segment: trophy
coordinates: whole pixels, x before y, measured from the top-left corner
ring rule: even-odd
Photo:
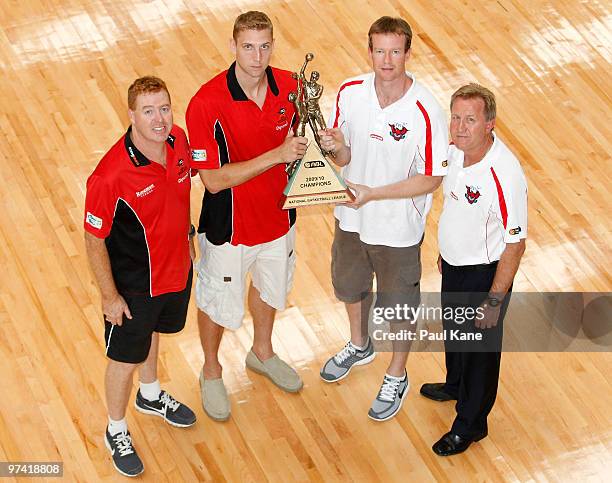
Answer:
[[[327,127],[319,106],[319,101],[323,92],[323,86],[317,82],[319,78],[319,72],[311,71],[310,80],[306,78],[305,71],[308,63],[314,58],[314,54],[308,52],[299,74],[293,72],[293,78],[297,79],[297,92],[291,92],[287,99],[294,104],[299,120],[296,130],[297,135],[302,137],[306,136],[306,124],[310,127],[317,151],[307,151],[303,158],[292,162],[287,167],[289,181],[278,204],[283,210],[302,206],[326,203],[334,203],[354,200],[355,198],[335,169],[331,165],[330,160],[335,154],[321,148],[318,131]]]

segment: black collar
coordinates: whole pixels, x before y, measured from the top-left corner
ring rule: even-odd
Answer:
[[[227,85],[234,101],[248,101],[249,99],[238,82],[235,71],[236,65],[235,61],[228,69],[226,76]],[[266,69],[266,73],[268,84],[273,95],[278,96],[279,90],[272,71],[272,69],[269,65]]]
[[[130,124],[124,137],[124,145],[127,152],[131,161],[135,167],[145,166],[150,164],[151,162],[143,153],[138,150],[131,139],[130,135],[132,130],[132,126]],[[166,144],[167,143],[174,149],[174,145],[175,137],[170,134],[166,140]]]

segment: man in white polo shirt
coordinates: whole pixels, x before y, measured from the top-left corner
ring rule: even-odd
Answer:
[[[470,307],[483,311],[470,321],[443,320],[444,330],[448,332],[461,326],[461,330],[479,334],[492,345],[455,345],[445,340],[447,374],[445,383],[430,383],[422,385],[421,394],[436,401],[457,400],[456,409],[457,415],[450,431],[433,445],[434,452],[442,457],[463,452],[474,442],[488,435],[487,419],[496,398],[501,356],[502,323],[509,301],[512,284],[525,248],[525,239],[527,235],[527,184],[519,161],[494,133],[496,110],[495,97],[489,90],[477,84],[469,84],[458,89],[451,97],[451,119],[450,130],[453,142],[448,153],[449,171],[443,182],[444,203],[439,225],[439,266],[442,276],[442,305],[453,309]]]
[[[323,149],[335,152],[335,164],[342,167],[342,174],[357,197],[353,202],[335,208],[336,225],[332,253],[332,281],[337,298],[345,303],[350,324],[351,338],[344,348],[326,362],[321,370],[321,377],[328,382],[334,382],[346,377],[353,366],[370,363],[375,355],[372,342],[367,332],[367,317],[372,300],[371,294],[374,274],[377,282],[377,308],[393,307],[397,301],[416,307],[420,302],[420,281],[421,271],[420,252],[427,212],[431,204],[431,193],[440,185],[442,176],[446,174],[448,140],[446,116],[432,94],[405,69],[405,63],[409,59],[412,33],[406,21],[400,18],[382,17],[373,23],[369,31],[369,51],[373,72],[347,80],[341,85],[329,124],[331,128],[319,132]],[[407,350],[394,345],[394,352],[379,391],[368,413],[372,419],[383,422],[397,414],[408,392],[409,383],[406,371]]]

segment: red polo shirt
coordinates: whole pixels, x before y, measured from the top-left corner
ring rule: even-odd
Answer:
[[[84,229],[96,237],[105,239],[115,283],[119,292],[127,294],[148,294],[155,296],[185,289],[191,264],[188,241],[188,234],[190,226],[190,153],[186,135],[180,127],[174,125],[166,142],[167,164],[165,169],[160,163],[150,161],[135,146],[130,138],[131,127],[103,158],[87,181]]]
[[[284,141],[296,118],[293,104],[288,101],[288,94],[296,89],[297,85],[290,72],[270,67],[266,70],[268,85],[265,101],[261,110],[254,101],[249,100],[237,81],[234,62],[228,70],[221,73],[202,86],[192,99],[187,109],[186,120],[192,151],[192,167],[199,169],[217,169],[227,163],[235,163],[250,160],[281,145]],[[274,240],[286,234],[295,221],[295,210],[282,210],[277,206],[288,180],[284,164],[280,164],[239,185],[216,193],[205,192],[198,231],[205,234],[210,242],[218,245],[228,242],[234,245],[242,244],[252,246]]]

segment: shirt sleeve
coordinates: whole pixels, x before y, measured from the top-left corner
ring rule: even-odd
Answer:
[[[106,238],[110,233],[113,221],[117,199],[109,183],[101,177],[94,174],[88,179],[85,203],[84,230],[99,238]]]
[[[491,171],[497,190],[497,203],[493,203],[495,214],[503,225],[504,233],[504,243],[517,243],[522,239],[527,238],[527,184],[522,170],[518,173],[511,175],[501,176],[491,167]]]
[[[220,124],[217,119],[213,119],[207,109],[204,100],[194,96],[189,104],[186,114],[186,122],[191,150],[191,167],[195,169],[215,169],[220,168],[220,163],[218,153],[218,146],[215,136],[222,135]]]
[[[425,135],[418,144],[417,169],[418,173],[428,176],[445,176],[448,171],[448,149],[449,145],[448,136],[448,128],[444,112],[437,105],[427,109],[420,101],[417,101],[417,107],[421,114],[425,130]]]
[[[346,117],[347,107],[347,95],[343,91],[350,83],[345,82],[339,88],[333,108],[328,121],[327,125],[333,128],[338,128],[343,132],[345,143],[350,148],[350,132]]]

